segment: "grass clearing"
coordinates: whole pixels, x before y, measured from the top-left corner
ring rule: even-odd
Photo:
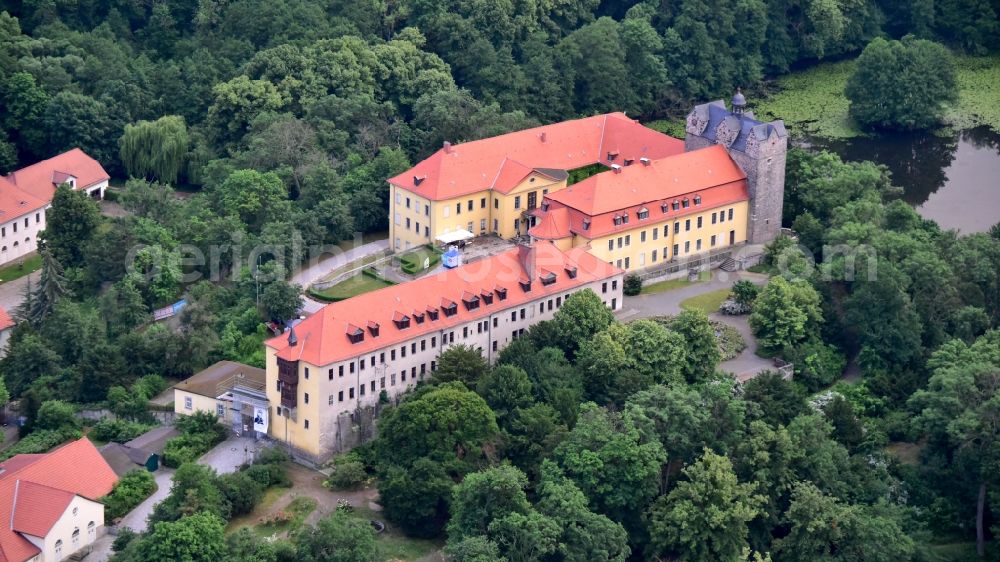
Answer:
[[[382,514],[363,507],[355,507],[351,515],[366,521],[375,520],[382,521],[386,526],[385,530],[376,536],[379,559],[384,560],[392,560],[415,561],[443,548],[443,542],[424,539],[420,539],[408,537],[384,519]]]
[[[288,535],[299,529],[303,525],[305,520],[318,506],[318,502],[315,498],[304,496],[294,497],[286,507],[275,512],[262,521],[258,521],[251,529],[261,537],[269,537],[279,535]]]
[[[41,257],[38,253],[33,253],[14,261],[16,262],[0,268],[0,284],[20,278],[33,272],[41,268]]]
[[[414,274],[425,270],[434,268],[441,260],[442,252],[436,248],[428,246],[423,246],[402,254],[398,258],[403,272],[409,274]],[[423,267],[426,260],[427,268]]]
[[[686,299],[680,303],[681,308],[701,310],[707,314],[716,313],[724,300],[728,297],[731,292],[729,288],[719,290],[706,293]]]
[[[684,278],[674,279],[662,281],[643,286],[640,294],[655,294],[686,287],[696,284],[697,282],[689,282],[686,277]]]
[[[393,282],[377,277],[373,274],[362,272],[362,273],[349,278],[331,287],[321,290],[310,289],[309,293],[310,295],[324,301],[334,302],[344,300],[365,293],[394,285]]]
[[[855,60],[821,64],[802,71],[782,76],[775,81],[780,91],[756,102],[753,108],[760,119],[783,119],[792,131],[827,138],[849,138],[865,135],[850,118],[848,114],[850,103],[844,94],[846,83],[854,71]],[[963,129],[981,125],[987,125],[1000,132],[1000,55],[981,57],[956,55],[955,59],[959,89],[959,101],[945,112],[945,121],[952,129]]]
[[[289,489],[285,487],[273,486],[266,490],[263,497],[251,513],[234,518],[228,523],[226,530],[226,535],[231,534],[242,528],[251,527],[259,523],[261,519],[279,499],[287,493]]]

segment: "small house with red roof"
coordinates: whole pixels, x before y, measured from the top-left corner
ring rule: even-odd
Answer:
[[[63,445],[47,454],[25,454],[17,455],[0,464],[0,522],[0,562],[56,562],[87,549],[104,531],[104,506],[98,500],[111,491],[118,477],[87,437]]]
[[[101,164],[78,148],[71,150],[0,177],[0,265],[18,260],[37,250],[37,236],[45,227],[45,210],[51,205],[56,187],[65,183],[75,190],[84,191],[94,198],[103,198],[110,177]]]

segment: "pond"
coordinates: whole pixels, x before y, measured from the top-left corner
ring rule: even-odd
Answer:
[[[899,134],[831,140],[811,138],[808,144],[814,147],[829,150],[850,161],[870,160],[886,166],[892,173],[893,183],[905,189],[903,198],[917,209],[923,217],[934,220],[944,229],[956,229],[965,234],[986,231],[1000,220],[1000,135],[985,125],[963,131],[953,136],[935,136],[927,133]]]

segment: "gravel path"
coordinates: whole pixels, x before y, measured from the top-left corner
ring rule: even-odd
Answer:
[[[154,475],[158,488],[151,496],[122,518],[118,528],[128,527],[137,532],[144,532],[147,527],[147,519],[153,511],[155,505],[167,497],[171,489],[174,470],[162,466]],[[105,534],[97,539],[93,544],[93,549],[87,559],[88,561],[101,562],[108,559],[112,554],[111,546],[116,537],[109,534]]]

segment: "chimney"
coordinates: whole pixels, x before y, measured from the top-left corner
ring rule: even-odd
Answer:
[[[287,339],[289,346],[293,347],[297,345],[298,340],[293,326],[289,331],[288,339]]]
[[[617,173],[615,174],[621,173],[623,167],[617,164],[612,164],[611,166],[613,173]]]
[[[649,166],[651,163],[650,159],[646,157],[642,157],[641,156],[640,161],[643,165],[644,166]]]
[[[444,141],[443,144],[443,149],[445,153],[451,153],[451,143],[448,141]]]
[[[543,130],[543,132],[541,132],[539,137],[542,143],[546,142],[546,134]]]

